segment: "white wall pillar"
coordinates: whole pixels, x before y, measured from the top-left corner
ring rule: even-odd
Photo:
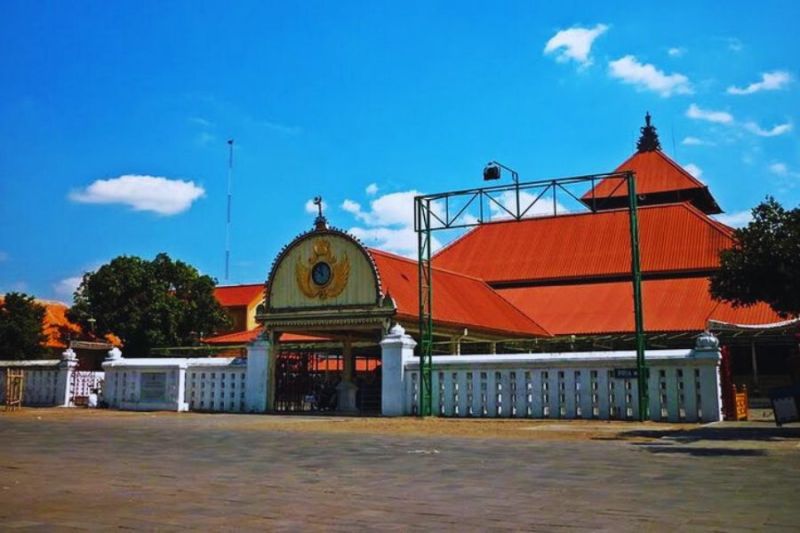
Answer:
[[[358,409],[356,405],[357,386],[354,382],[355,368],[355,357],[352,351],[352,343],[349,337],[343,341],[343,369],[340,382],[337,386],[337,412],[346,413],[357,413]]]
[[[414,349],[417,344],[411,336],[406,334],[404,328],[397,323],[381,342],[382,354],[382,416],[400,416],[405,414],[405,364],[414,358]]]
[[[62,360],[58,366],[58,372],[56,382],[56,389],[55,406],[69,407],[71,405],[72,393],[72,376],[74,371],[78,364],[75,352],[70,347],[62,353]]]
[[[109,408],[119,408],[119,400],[118,396],[119,394],[118,385],[119,376],[113,365],[108,363],[113,363],[122,359],[122,352],[116,347],[113,348],[107,352],[107,356],[102,365],[105,373],[102,391],[102,400]]]
[[[704,360],[699,372],[702,419],[705,423],[723,420],[722,408],[720,371],[721,353],[719,347],[719,340],[707,330],[697,338],[695,348],[692,355],[695,359]]]
[[[272,363],[270,353],[273,345],[265,333],[247,347],[247,363],[245,383],[245,412],[262,412],[272,409],[272,399],[274,395],[274,381],[269,378],[272,374],[270,367]]]

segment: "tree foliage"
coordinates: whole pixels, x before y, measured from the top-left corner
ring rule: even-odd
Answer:
[[[800,316],[800,207],[787,211],[772,196],[768,198],[752,210],[753,219],[748,226],[735,231],[735,246],[721,253],[721,269],[711,278],[711,293],[716,298],[730,301],[736,306],[745,306],[761,301],[768,303],[777,313],[784,317]]]
[[[201,274],[193,267],[180,261],[173,261],[167,254],[161,253],[151,261],[132,256],[120,256],[93,272],[85,274],[75,294],[74,303],[68,318],[79,323],[85,330],[100,335],[112,333],[122,339],[124,352],[132,356],[146,356],[156,347],[193,345],[202,336],[207,336],[228,325],[229,319],[214,296],[215,279]]]
[[[45,313],[45,307],[35,302],[34,298],[25,294],[12,292],[5,295],[0,304],[0,359],[10,359],[14,360],[27,359],[36,359],[42,357],[46,350],[44,344],[46,340],[43,330],[43,320]]]

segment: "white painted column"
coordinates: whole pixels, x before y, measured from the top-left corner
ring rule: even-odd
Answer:
[[[78,364],[75,352],[70,347],[62,353],[62,360],[58,366],[58,372],[56,380],[56,387],[55,406],[70,407],[71,403],[72,376],[74,371]]]
[[[692,355],[696,359],[701,360],[699,377],[700,383],[699,390],[701,398],[702,421],[706,422],[721,421],[722,417],[721,387],[719,369],[721,358],[718,339],[708,331],[697,337],[696,345]]]
[[[343,369],[340,382],[337,386],[337,412],[348,413],[357,413],[358,411],[356,404],[357,386],[353,380],[355,373],[355,359],[352,350],[352,343],[349,337],[343,341]]]
[[[272,344],[265,333],[247,347],[247,363],[245,383],[245,412],[263,412],[273,408],[274,388],[274,379],[270,370]]]
[[[400,416],[406,414],[404,411],[406,386],[405,381],[405,365],[415,357],[413,353],[416,343],[411,336],[406,334],[404,328],[397,323],[381,342],[382,354],[382,415],[387,416]],[[466,392],[459,391],[460,396]]]
[[[105,373],[102,394],[102,399],[109,408],[118,408],[120,403],[119,398],[121,387],[119,387],[120,375],[116,368],[114,368],[113,363],[122,359],[122,353],[116,346],[107,352],[107,356],[102,366]]]

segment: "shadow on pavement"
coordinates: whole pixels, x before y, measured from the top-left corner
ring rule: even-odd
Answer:
[[[648,452],[656,454],[682,454],[700,457],[748,456],[763,456],[768,454],[764,450],[752,449],[719,448],[701,447],[694,447],[674,445],[650,444],[638,443],[634,445],[645,447]]]
[[[706,426],[695,429],[683,430],[667,429],[662,430],[656,429],[636,430],[619,433],[620,438],[635,438],[668,439],[683,443],[688,443],[700,441],[740,441],[763,442],[775,442],[795,439],[800,441],[800,427],[772,427],[766,426],[762,427],[744,426]]]

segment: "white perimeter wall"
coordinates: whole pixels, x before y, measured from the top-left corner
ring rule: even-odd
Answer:
[[[634,420],[639,418],[637,379],[615,378],[615,369],[631,369],[636,367],[636,352],[588,352],[523,355],[481,355],[433,357],[432,390],[434,415],[454,417],[495,417]],[[650,375],[648,385],[650,420],[678,422],[716,421],[721,419],[721,409],[718,371],[719,353],[688,350],[655,350],[645,353]],[[404,414],[416,414],[419,410],[420,365],[416,359],[408,359],[405,365],[404,384]]]

